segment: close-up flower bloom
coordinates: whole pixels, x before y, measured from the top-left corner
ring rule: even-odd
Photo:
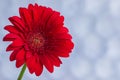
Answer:
[[[54,66],[59,67],[62,62],[60,59],[62,57],[66,58],[67,56],[68,58],[74,46],[73,42],[72,41],[72,36],[68,33],[69,31],[64,25],[64,17],[60,15],[60,13],[48,7],[42,6],[40,6],[36,4],[34,5],[30,4],[29,3],[28,8],[21,7],[19,8],[19,12],[20,16],[13,16],[9,18],[9,21],[13,24],[7,25],[3,28],[8,31],[10,32],[3,38],[3,41],[12,41],[12,43],[7,47],[6,51],[12,51],[11,55],[10,56],[10,61],[12,61],[16,60],[16,67],[18,68],[25,64],[31,74],[34,73],[38,76],[42,73],[44,67],[50,72],[52,73],[54,70]]]

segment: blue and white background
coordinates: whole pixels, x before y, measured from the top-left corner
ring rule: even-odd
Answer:
[[[44,71],[41,76],[37,77],[33,74],[31,75],[28,70],[25,73],[23,80],[120,80],[120,0],[0,0],[0,80],[16,80],[21,69],[21,68],[17,69],[15,66],[15,62],[10,62],[9,60],[9,56],[11,52],[6,52],[5,49],[10,42],[3,42],[2,40],[3,36],[8,32],[2,28],[6,25],[11,23],[8,21],[8,17],[15,15],[19,15],[18,9],[21,5],[21,7],[26,7],[30,3],[38,3],[41,5],[47,6],[52,8],[57,11],[61,12],[61,14],[65,16],[65,24],[69,29],[71,34],[72,34],[75,45],[73,52],[71,54],[70,58],[64,59],[62,59],[63,63],[60,68],[55,68],[54,73],[50,74],[44,67]]]

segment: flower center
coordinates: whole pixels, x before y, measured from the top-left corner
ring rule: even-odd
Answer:
[[[29,47],[34,50],[37,50],[44,45],[44,40],[43,36],[39,33],[29,33],[28,38],[27,37],[28,41]]]

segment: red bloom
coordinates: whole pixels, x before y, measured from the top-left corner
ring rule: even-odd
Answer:
[[[28,68],[30,73],[34,73],[38,76],[42,73],[43,69],[43,65],[44,66],[46,67],[48,71],[52,73],[54,69],[53,67],[55,66],[59,67],[62,63],[59,57],[68,57],[70,53],[74,46],[72,41],[71,40],[72,38],[70,34],[68,34],[68,30],[64,25],[63,20],[64,22],[64,17],[60,15],[60,13],[55,11],[50,8],[49,8],[42,6],[38,6],[36,3],[35,5],[29,4],[28,8],[19,8],[20,17],[16,16],[11,17],[9,18],[10,22],[14,25],[9,25],[5,26],[5,30],[9,31],[9,33],[4,37],[3,41],[12,41],[12,43],[7,47],[6,51],[13,51],[10,56],[10,61],[12,61],[16,60],[16,67],[18,68],[24,64],[26,64]]]

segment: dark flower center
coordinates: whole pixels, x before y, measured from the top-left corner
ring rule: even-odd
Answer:
[[[28,40],[28,44],[30,48],[36,51],[37,49],[37,52],[39,48],[40,50],[40,46],[41,48],[44,44],[44,40],[43,36],[39,33],[29,33],[27,40]]]

